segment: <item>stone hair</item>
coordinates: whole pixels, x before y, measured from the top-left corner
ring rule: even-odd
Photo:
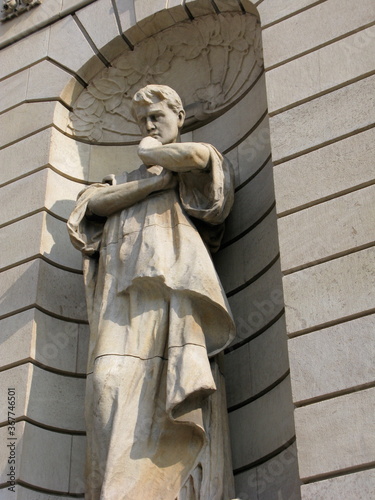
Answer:
[[[135,111],[138,106],[147,106],[158,102],[165,101],[169,108],[173,110],[176,114],[184,110],[183,105],[181,99],[177,93],[173,89],[168,86],[162,85],[148,85],[136,92],[132,100],[132,114],[136,118]]]

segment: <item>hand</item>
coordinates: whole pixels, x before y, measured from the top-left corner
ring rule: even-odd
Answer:
[[[161,190],[173,189],[177,184],[177,176],[172,172],[168,170],[164,169],[162,169],[162,171],[158,175],[160,179],[161,184],[159,185],[158,189]],[[160,167],[155,167],[158,168],[162,168]]]
[[[160,141],[155,138],[150,136],[145,136],[140,142],[138,149],[138,151],[151,149],[152,148],[159,147],[163,144]]]

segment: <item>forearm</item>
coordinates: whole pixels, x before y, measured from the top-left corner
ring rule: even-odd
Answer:
[[[109,186],[99,190],[98,193],[91,198],[88,204],[88,210],[96,215],[107,217],[132,205],[142,200],[155,191],[161,189],[162,185],[160,178],[156,176],[114,186]]]
[[[145,165],[159,165],[169,170],[176,172],[184,172],[192,170],[198,170],[206,168],[209,162],[210,154],[208,147],[206,145],[198,143],[176,143],[168,144],[152,147],[142,147],[142,142],[137,152]]]

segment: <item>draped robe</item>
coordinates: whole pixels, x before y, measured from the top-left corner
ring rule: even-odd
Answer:
[[[233,494],[224,387],[217,356],[234,338],[234,324],[225,295],[213,265],[208,247],[218,248],[222,225],[233,203],[233,188],[230,167],[217,150],[208,144],[210,159],[207,169],[178,174],[178,187],[153,193],[137,203],[108,217],[105,223],[89,214],[88,205],[90,198],[108,184],[93,184],[80,193],[76,207],[67,224],[73,245],[84,255],[84,274],[90,333],[85,411],[87,431],[86,500],[229,500]],[[126,183],[153,175],[143,165],[135,171],[111,177],[114,184]]]

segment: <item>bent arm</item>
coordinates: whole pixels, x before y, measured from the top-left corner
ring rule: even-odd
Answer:
[[[114,186],[109,186],[99,190],[90,200],[88,204],[88,210],[96,215],[107,217],[132,205],[144,199],[150,194],[156,191],[164,189],[168,189],[171,175],[167,176],[162,174],[151,177]]]
[[[173,143],[164,145],[157,140],[151,137],[145,137],[141,142],[138,149],[138,154],[145,165],[159,165],[169,170],[176,172],[186,172],[192,170],[200,170],[206,168],[209,162],[210,154],[208,147],[204,144],[191,142],[185,143]]]

